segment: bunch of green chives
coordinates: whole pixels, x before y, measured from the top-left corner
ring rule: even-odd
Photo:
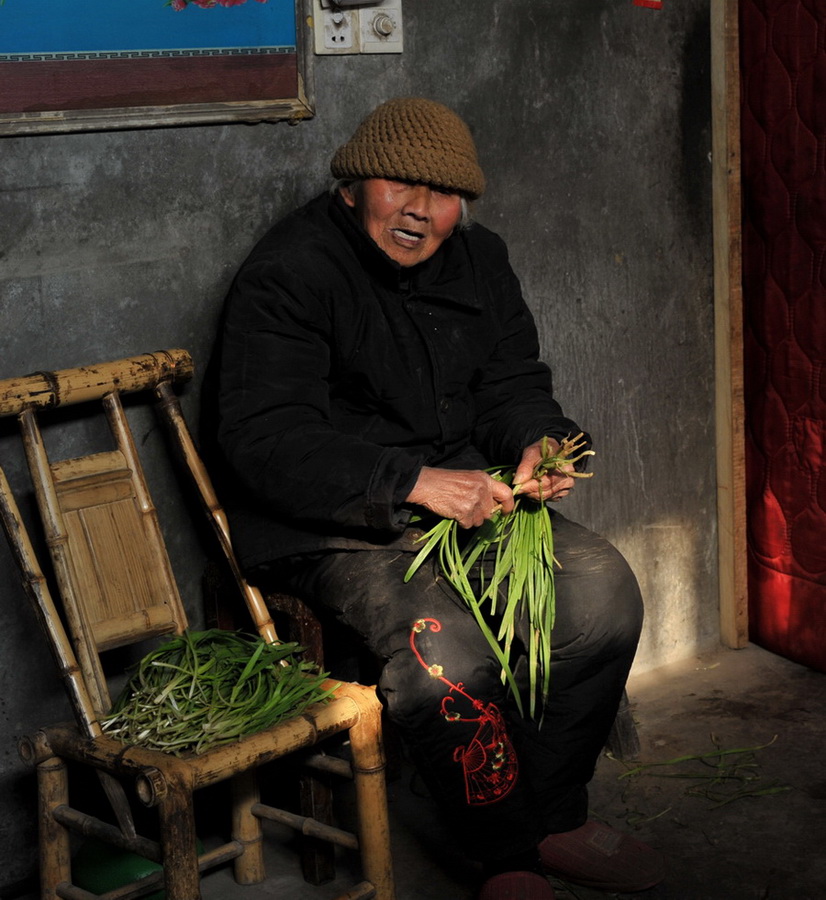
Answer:
[[[297,660],[294,655],[302,649],[295,643],[267,643],[257,636],[213,629],[201,632],[185,632],[162,645],[144,657],[101,725],[105,733],[127,744],[157,749],[179,755],[192,752],[197,753],[260,731],[330,696],[331,692],[321,686],[326,676],[311,664]]]
[[[516,619],[526,610],[529,624],[528,666],[530,679],[529,714],[533,719],[544,708],[550,685],[551,631],[554,623],[555,607],[553,533],[550,513],[545,503],[535,503],[519,497],[519,485],[514,488],[516,499],[513,511],[507,515],[499,512],[465,538],[460,539],[458,522],[443,518],[420,539],[425,543],[404,577],[407,582],[431,554],[437,552],[442,574],[469,607],[501,666],[503,679],[509,687],[520,712],[524,715],[523,705],[510,662]],[[542,441],[542,457],[531,475],[537,479],[549,472],[570,466],[593,452],[585,449],[581,434],[562,442],[556,453],[551,453],[548,437]],[[493,471],[494,477],[510,485],[515,473],[515,466]],[[471,584],[471,570],[478,563],[480,576],[477,590]],[[570,475],[581,478],[591,475],[571,470]],[[498,592],[503,586],[505,595],[503,603]],[[490,624],[497,621],[498,628],[495,634]]]

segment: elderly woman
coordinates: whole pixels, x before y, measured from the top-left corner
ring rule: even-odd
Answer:
[[[422,567],[408,583],[404,576],[420,546],[422,516],[453,518],[467,530],[514,506],[513,490],[484,471],[492,465],[517,465],[515,480],[537,502],[562,499],[574,485],[567,471],[531,478],[546,435],[553,445],[581,432],[552,396],[550,371],[540,360],[537,333],[500,237],[468,219],[468,203],[484,191],[484,179],[468,127],[450,109],[427,99],[399,98],[377,107],[332,158],[335,186],[273,226],[243,263],[228,297],[219,356],[219,446],[235,484],[227,494],[235,540],[247,571],[300,594],[312,606],[332,612],[383,664],[378,691],[448,823],[457,845],[483,863],[482,900],[548,900],[554,896],[546,874],[615,892],[648,889],[663,877],[660,855],[629,837],[587,818],[587,786],[613,721],[638,641],[642,612],[637,582],[621,555],[605,540],[552,511],[558,572],[549,698],[541,721],[520,715],[500,678],[500,666],[470,611],[432,567]],[[517,622],[517,640],[526,644],[527,622]],[[525,661],[514,669],[528,691]]]

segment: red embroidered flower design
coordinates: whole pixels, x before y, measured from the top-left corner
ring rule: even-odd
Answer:
[[[498,801],[507,795],[515,784],[518,776],[518,762],[514,748],[507,734],[503,717],[495,704],[480,702],[467,693],[461,683],[455,684],[443,676],[443,666],[437,664],[427,665],[415,645],[415,637],[428,627],[433,633],[441,630],[441,623],[434,619],[418,619],[411,627],[410,646],[417,659],[430,676],[441,681],[449,687],[449,693],[443,698],[440,708],[440,713],[447,723],[466,722],[478,723],[477,731],[471,741],[465,746],[457,746],[453,757],[463,768],[467,801],[469,805],[485,805]],[[475,715],[467,716],[453,708],[457,694],[470,702]]]

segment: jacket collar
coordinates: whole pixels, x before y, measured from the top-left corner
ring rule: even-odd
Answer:
[[[445,241],[432,257],[416,266],[404,267],[387,255],[373,240],[340,196],[336,194],[330,198],[329,217],[346,238],[358,260],[369,274],[395,293],[443,301],[477,309],[482,307],[475,282],[475,273],[465,240],[461,232],[455,233]]]

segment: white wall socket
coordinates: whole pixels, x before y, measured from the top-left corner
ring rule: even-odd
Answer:
[[[359,54],[359,41],[360,31],[358,10],[335,8],[322,9],[320,0],[314,0],[313,19],[314,41],[314,47],[316,55]]]
[[[401,53],[403,49],[402,0],[357,0],[357,5],[353,5],[354,0],[343,0],[341,6],[333,0],[313,0],[313,17],[314,47],[316,55],[340,55],[366,53]]]

